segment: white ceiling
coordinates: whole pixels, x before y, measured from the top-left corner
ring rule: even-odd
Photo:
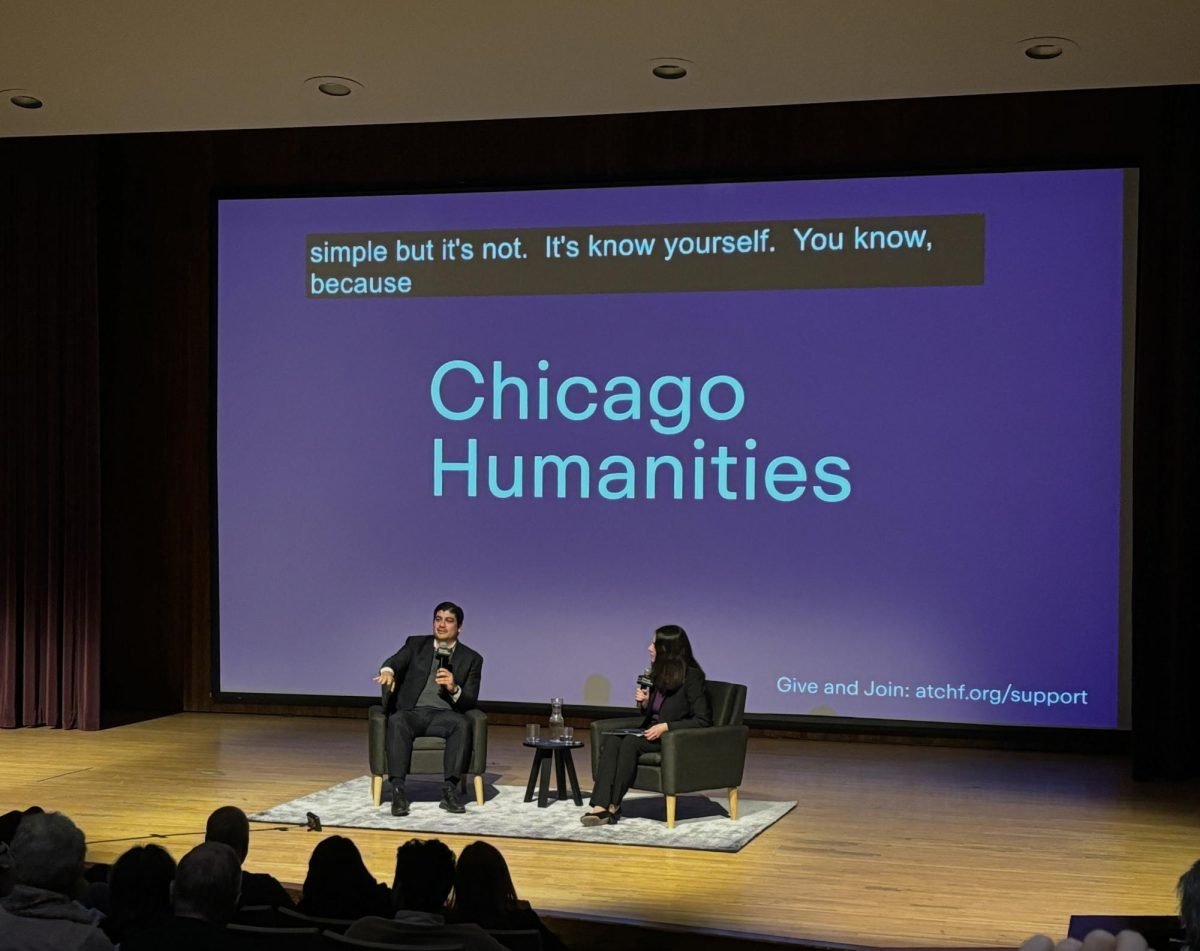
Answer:
[[[1200,1],[1188,0],[439,0],[0,0],[0,136],[362,124],[613,113],[1081,88],[1200,83]],[[1024,56],[1025,39],[1050,35],[1073,40],[1061,58],[1040,63]],[[345,76],[362,85],[349,97],[327,98],[305,81],[316,76]],[[649,69],[662,57],[692,61],[688,77],[673,81],[655,79]],[[44,108],[24,111],[9,102],[18,92],[42,99]]]

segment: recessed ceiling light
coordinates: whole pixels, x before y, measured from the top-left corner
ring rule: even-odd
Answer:
[[[1027,58],[1037,61],[1055,60],[1071,50],[1078,51],[1079,45],[1068,38],[1055,36],[1028,37],[1018,44]]]
[[[305,84],[323,95],[336,98],[348,97],[355,92],[364,89],[363,84],[349,77],[329,75],[311,77],[305,80]]]
[[[650,61],[651,72],[654,77],[665,80],[678,80],[687,77],[690,73],[694,73],[694,63],[688,60],[679,58],[658,58]]]

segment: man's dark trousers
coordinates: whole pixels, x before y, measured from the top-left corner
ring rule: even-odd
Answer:
[[[443,771],[444,778],[461,779],[466,766],[465,755],[469,740],[467,718],[456,711],[425,707],[421,707],[408,711],[397,711],[388,716],[387,733],[387,755],[389,775],[393,782],[404,782],[411,760],[414,738],[420,736],[443,737],[446,742]]]

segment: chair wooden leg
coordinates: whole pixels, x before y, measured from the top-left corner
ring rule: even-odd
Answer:
[[[738,787],[729,788],[729,813],[731,820],[736,820],[738,813]]]
[[[371,792],[373,804],[378,807],[382,802],[382,795],[383,777],[379,775],[372,775],[371,780]]]
[[[667,829],[673,829],[675,824],[676,810],[676,796],[672,795],[665,796]]]
[[[477,804],[481,806],[484,805],[484,788],[483,777],[477,773],[474,777],[474,790]]]

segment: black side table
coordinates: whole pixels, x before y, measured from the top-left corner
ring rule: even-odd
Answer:
[[[582,806],[582,799],[571,750],[583,747],[583,742],[578,740],[537,739],[524,741],[523,745],[535,750],[524,801],[529,802],[533,800],[534,788],[540,770],[540,784],[538,790],[538,807],[549,806],[550,767],[552,759],[556,769],[557,787],[557,799],[562,800],[568,798],[566,779],[569,778],[571,795],[576,806]]]

